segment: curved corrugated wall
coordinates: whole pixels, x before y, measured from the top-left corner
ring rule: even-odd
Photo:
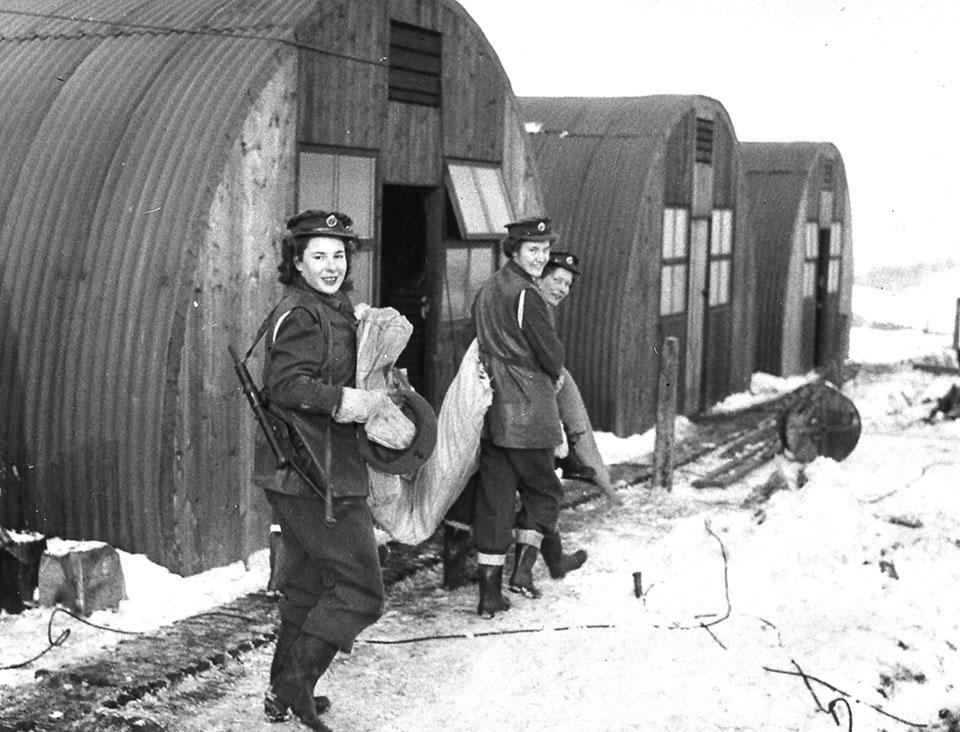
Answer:
[[[164,552],[170,527],[176,394],[185,313],[193,298],[196,262],[218,177],[254,97],[293,48],[293,27],[317,7],[313,2],[121,2],[30,5],[30,16],[16,14],[24,6],[0,1],[0,126],[5,138],[0,157],[0,267],[3,276],[0,297],[0,398],[9,406],[0,433],[3,467],[2,524],[27,525],[68,537],[83,530],[132,551]],[[66,19],[71,13],[116,22],[116,26],[81,23]],[[245,38],[229,38],[232,29],[242,29]],[[65,18],[40,18],[47,10]]]
[[[799,337],[785,332],[784,313],[788,304],[803,298],[798,273],[791,277],[791,261],[802,254],[794,251],[794,247],[803,247],[804,235],[802,228],[807,217],[807,204],[812,186],[818,190],[821,159],[827,158],[835,165],[836,187],[844,201],[843,232],[845,247],[841,294],[846,297],[852,285],[852,258],[850,250],[849,194],[842,158],[837,148],[831,143],[805,142],[743,142],[741,148],[749,201],[749,223],[756,237],[756,257],[758,271],[756,301],[756,369],[772,374],[793,375],[784,372],[785,339]]]
[[[629,98],[520,98],[528,123],[544,126],[529,136],[543,185],[546,210],[554,219],[562,236],[557,248],[582,255],[584,276],[558,314],[558,328],[566,346],[569,368],[577,379],[595,427],[628,433],[649,424],[642,396],[650,392],[658,377],[654,366],[659,292],[648,292],[652,259],[659,279],[659,239],[664,191],[663,168],[670,133],[698,106],[708,106],[733,130],[729,119],[720,102],[702,96],[659,95]]]

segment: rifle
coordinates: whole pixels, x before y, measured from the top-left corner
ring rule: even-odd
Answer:
[[[277,469],[292,468],[326,504],[325,519],[328,525],[335,523],[332,511],[332,497],[328,478],[330,466],[329,423],[326,437],[327,451],[326,460],[322,463],[310,448],[310,444],[301,433],[309,427],[285,418],[272,410],[253,380],[246,366],[246,361],[265,332],[272,313],[263,322],[253,343],[242,360],[232,346],[228,344],[227,348],[234,363],[234,367],[242,389],[275,457]],[[297,451],[296,445],[303,446],[309,457],[304,459]]]
[[[240,382],[242,390],[267,441],[274,455],[278,470],[292,465],[291,456],[282,448],[281,442],[291,448],[287,426],[276,416],[267,411],[267,407],[259,390],[253,380],[246,366],[245,359],[241,360],[232,345],[227,345],[228,350],[233,360],[235,371]]]

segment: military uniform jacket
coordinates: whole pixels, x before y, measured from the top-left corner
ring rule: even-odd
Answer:
[[[287,287],[283,297],[274,311],[266,333],[266,354],[263,371],[264,396],[270,404],[288,411],[308,427],[304,431],[311,452],[318,456],[329,456],[329,481],[333,497],[366,496],[368,492],[368,477],[366,465],[361,456],[356,424],[339,424],[331,418],[340,403],[343,387],[354,387],[357,355],[357,323],[349,298],[342,293],[327,295],[314,290],[298,276],[297,281]],[[278,491],[318,499],[315,492],[301,481],[285,481]]]
[[[473,313],[481,359],[492,379],[493,401],[486,415],[483,436],[501,447],[523,449],[554,448],[562,442],[561,427],[555,393],[555,384],[563,368],[563,347],[551,322],[547,307],[531,277],[511,260],[483,285],[474,302]]]

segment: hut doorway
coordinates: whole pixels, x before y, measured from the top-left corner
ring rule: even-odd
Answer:
[[[429,367],[430,361],[428,356],[435,328],[430,317],[434,287],[430,264],[438,235],[440,214],[437,210],[439,198],[438,189],[412,186],[385,185],[382,192],[381,245],[379,288],[381,306],[394,308],[407,318],[413,326],[413,333],[396,366],[405,370],[411,385],[420,393],[431,399],[432,380]]]
[[[831,232],[829,228],[820,228],[818,239],[818,256],[816,270],[815,310],[814,323],[813,354],[813,367],[819,368],[825,365],[826,354],[830,353],[828,321],[829,317],[828,298],[828,279],[831,244]]]

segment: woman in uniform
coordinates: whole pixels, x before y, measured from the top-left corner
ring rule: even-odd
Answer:
[[[299,426],[303,444],[297,446],[309,468],[303,472],[287,469],[266,493],[279,518],[285,558],[282,576],[278,577],[280,624],[264,710],[272,721],[285,719],[289,708],[304,725],[315,730],[329,730],[318,715],[330,704],[325,697],[314,698],[314,687],[338,652],[350,653],[357,634],[380,618],[383,609],[384,587],[368,501],[368,473],[359,450],[357,423],[364,422],[385,406],[386,393],[355,389],[358,322],[344,288],[356,239],[349,216],[310,209],[288,220],[278,279],[287,287],[268,321],[263,377],[264,395],[270,406]]]

